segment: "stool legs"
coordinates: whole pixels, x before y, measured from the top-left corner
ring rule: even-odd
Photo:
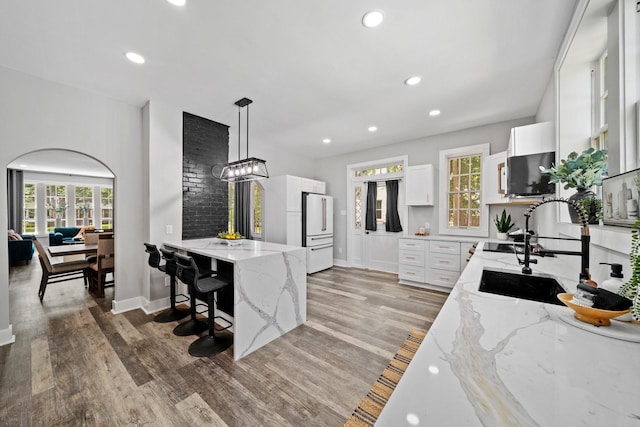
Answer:
[[[197,357],[208,357],[219,353],[225,350],[231,346],[233,342],[233,337],[228,334],[219,335],[215,335],[214,319],[215,315],[215,307],[214,292],[210,292],[207,294],[208,306],[208,319],[207,324],[208,330],[208,334],[199,338],[190,345],[188,350],[190,355]]]
[[[207,329],[207,323],[197,319],[196,316],[196,300],[195,289],[193,289],[193,286],[189,286],[190,300],[190,320],[184,322],[174,328],[173,333],[178,336],[198,335],[199,334]]]
[[[189,310],[181,310],[176,307],[176,280],[175,275],[170,275],[170,308],[154,317],[153,321],[159,323],[168,323],[174,321],[180,320],[189,315]]]

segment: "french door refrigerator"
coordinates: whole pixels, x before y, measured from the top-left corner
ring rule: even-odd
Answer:
[[[327,269],[333,266],[333,197],[319,194],[307,193],[303,193],[302,213],[303,221],[302,227],[303,246],[307,248],[307,273],[312,273]]]

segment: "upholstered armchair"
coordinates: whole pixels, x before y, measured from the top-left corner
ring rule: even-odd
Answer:
[[[8,242],[9,259],[10,265],[15,265],[20,262],[24,262],[28,264],[31,260],[34,253],[34,249],[33,242],[30,235],[21,235],[22,240],[17,240],[9,239]]]
[[[80,232],[81,228],[77,227],[56,227],[53,232],[49,234],[49,246],[55,246],[62,245],[64,241],[68,241],[73,240],[74,236],[75,236]]]

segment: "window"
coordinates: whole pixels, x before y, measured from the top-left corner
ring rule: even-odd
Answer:
[[[593,68],[592,73],[592,99],[591,103],[592,133],[592,146],[597,150],[607,149],[608,143],[608,117],[607,106],[608,98],[607,75],[608,53],[605,51]]]
[[[113,189],[109,187],[100,187],[101,203],[100,209],[101,215],[101,221],[100,228],[107,229],[113,229]]]
[[[258,182],[254,181],[251,185],[252,209],[252,237],[259,240],[261,239],[263,230],[263,212],[262,208],[263,204],[263,188]]]
[[[401,173],[403,170],[403,166],[401,163],[382,167],[363,169],[354,171],[355,177],[360,177],[373,175],[377,175],[391,173]]]
[[[228,226],[227,231],[235,231],[235,184],[229,182],[228,189]]]
[[[47,231],[53,231],[54,228],[58,226],[63,227],[67,226],[67,218],[66,213],[67,209],[66,192],[66,185],[45,185],[45,203],[47,207],[46,223]]]
[[[93,191],[92,187],[75,187],[75,204],[76,226],[93,225]],[[87,222],[85,225],[85,218]]]
[[[362,228],[362,185],[358,185],[354,187],[354,227],[358,230]]]
[[[376,223],[384,225],[386,221],[387,204],[387,200],[386,187],[383,181],[377,185],[376,198]]]
[[[22,233],[36,233],[36,186],[33,184],[24,184],[23,213],[23,220]]]
[[[439,225],[441,234],[451,234],[481,236],[488,236],[488,208],[482,202],[482,166],[483,158],[489,154],[489,144],[482,144],[463,148],[440,151],[440,182],[443,183],[440,193],[440,204],[443,208],[439,212]]]

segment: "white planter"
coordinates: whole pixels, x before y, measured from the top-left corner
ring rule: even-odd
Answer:
[[[497,238],[498,240],[502,240],[504,241],[508,240],[508,233],[504,233],[498,232],[497,234]]]

